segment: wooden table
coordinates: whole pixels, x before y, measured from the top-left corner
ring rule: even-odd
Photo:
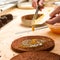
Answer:
[[[48,36],[48,37],[51,37],[52,39],[54,39],[55,42],[55,46],[54,49],[51,52],[53,52],[58,54],[60,54],[60,35],[58,35],[51,32],[49,28],[45,28],[45,29],[40,29],[33,32],[32,31],[29,32],[24,32],[25,31],[31,30],[31,28],[28,28],[21,25],[21,16],[25,15],[25,14],[29,14],[33,12],[34,13],[35,10],[22,10],[22,9],[14,8],[9,10],[9,11],[5,11],[4,13],[1,13],[2,14],[10,13],[13,14],[14,18],[13,20],[0,29],[0,60],[10,60],[13,56],[17,55],[18,53],[16,53],[15,52],[11,50],[11,43],[12,43],[12,41],[14,41],[16,39],[20,37],[23,37],[23,36],[30,36],[30,35],[43,35],[43,36]],[[24,33],[23,32],[24,32]]]

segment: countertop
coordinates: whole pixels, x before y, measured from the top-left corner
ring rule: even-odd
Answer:
[[[34,9],[30,10],[19,9],[17,8],[11,8],[13,9],[9,9],[8,11],[5,11],[2,13],[0,15],[8,13],[11,13],[14,17],[14,19],[10,22],[0,29],[0,60],[9,60],[14,56],[18,54],[19,53],[14,52],[11,48],[11,45],[12,41],[13,41],[18,38],[25,36],[38,35],[47,36],[53,39],[55,43],[55,47],[54,48],[51,52],[52,52],[56,53],[60,55],[60,35],[52,33],[49,28],[42,29],[36,30],[33,32],[31,31],[27,32],[23,32],[26,31],[31,30],[31,28],[25,27],[21,25],[21,16],[28,14],[30,14],[34,13],[35,10]]]

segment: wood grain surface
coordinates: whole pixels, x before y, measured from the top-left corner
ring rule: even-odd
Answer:
[[[18,54],[19,53],[17,53],[13,51],[12,52],[11,45],[12,41],[13,41],[18,38],[25,36],[38,35],[47,36],[53,39],[55,43],[55,47],[54,48],[51,52],[52,52],[56,53],[60,55],[60,35],[52,33],[49,28],[41,29],[33,31],[35,32],[29,31],[31,32],[26,32],[22,33],[23,31],[27,31],[32,29],[31,28],[25,27],[21,25],[21,16],[28,14],[30,14],[34,13],[35,10],[34,9],[32,10],[26,10],[15,8],[10,9],[12,10],[6,11],[3,13],[1,14],[11,13],[14,17],[14,19],[10,22],[0,29],[0,60],[9,60],[14,56]]]

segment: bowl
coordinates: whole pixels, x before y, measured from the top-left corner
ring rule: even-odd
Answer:
[[[21,9],[25,9],[29,10],[30,9],[35,9],[32,7],[32,3],[30,2],[20,2],[20,0],[19,0],[17,6],[17,7]]]
[[[54,23],[56,24],[51,25],[53,24],[47,24],[47,25],[53,33],[60,34],[60,23]]]
[[[26,26],[31,27],[32,25],[32,19],[34,15],[35,14],[27,14],[29,15],[25,15],[21,17],[22,23],[25,27]],[[36,20],[41,16],[44,14],[38,14],[38,16]]]

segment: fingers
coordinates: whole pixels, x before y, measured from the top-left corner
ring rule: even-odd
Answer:
[[[52,17],[57,16],[55,15],[60,13],[60,6],[59,6],[49,15]]]
[[[37,4],[37,0],[32,0],[32,5],[35,9],[36,8],[38,3]],[[43,4],[44,0],[40,0],[39,2],[40,10],[44,9],[43,8]]]
[[[51,24],[60,23],[60,15],[58,16],[57,16],[47,21],[46,22],[46,23]]]
[[[37,0],[32,0],[32,5],[35,9],[37,6]]]

